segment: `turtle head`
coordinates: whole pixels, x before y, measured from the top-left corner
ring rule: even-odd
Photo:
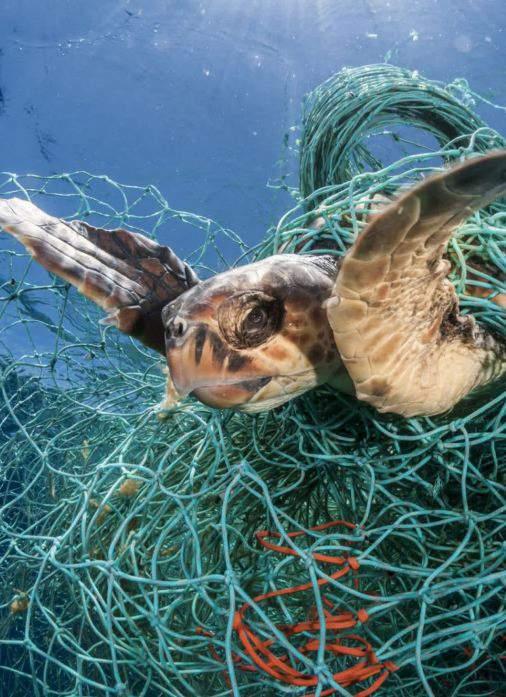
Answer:
[[[191,288],[163,309],[167,361],[176,390],[183,396],[190,393],[206,404],[220,408],[234,408],[252,412],[270,409],[326,381],[339,370],[341,364],[323,304],[330,295],[337,269],[334,259],[322,256],[302,256],[288,254],[276,256],[220,274]]]

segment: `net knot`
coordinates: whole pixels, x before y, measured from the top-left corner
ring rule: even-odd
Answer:
[[[430,590],[431,589],[422,589],[420,592],[420,596],[422,600],[425,604],[430,605],[434,603],[435,599],[433,595]]]
[[[224,574],[224,582],[227,587],[229,587],[237,584],[237,580],[236,575],[233,570],[226,570]]]
[[[50,556],[53,557],[55,556],[62,543],[62,539],[59,537],[55,537],[52,542],[49,552]]]
[[[163,626],[159,618],[155,615],[150,615],[149,619],[150,625],[154,630],[161,629]]]
[[[319,662],[314,664],[313,675],[320,683],[322,682],[329,683],[333,676],[324,662]]]
[[[315,564],[313,556],[304,552],[303,551],[300,555],[300,559],[301,559],[303,565],[308,569],[314,568]]]
[[[456,419],[449,424],[449,429],[451,432],[455,432],[464,428],[464,421],[461,419]]]

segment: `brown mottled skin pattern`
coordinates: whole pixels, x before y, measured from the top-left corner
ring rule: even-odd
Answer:
[[[282,254],[202,280],[171,251],[144,236],[125,230],[105,231],[76,220],[71,223],[49,216],[29,202],[16,199],[0,200],[0,226],[20,240],[40,264],[69,282],[109,313],[105,321],[166,356],[170,375],[167,398],[190,393],[211,406],[256,411],[270,409],[326,381],[380,409],[407,416],[443,413],[472,391],[501,378],[506,372],[505,341],[482,329],[471,316],[460,316],[456,291],[446,277],[450,266],[443,256],[450,237],[461,222],[473,212],[506,193],[506,150],[473,159],[425,180],[383,208],[367,224],[339,265],[334,257]]]
[[[341,364],[323,306],[331,291],[337,270],[336,261],[330,257],[303,257],[287,254],[274,257],[218,275],[194,287],[163,309],[163,321],[167,328],[166,347],[170,373],[179,394],[191,393],[208,404],[223,407],[239,406],[253,412],[257,405],[264,409],[267,401],[273,407],[316,385],[325,382],[340,369]],[[276,315],[276,320],[257,335],[254,345],[246,346],[233,339],[242,319],[241,306],[245,295],[247,300],[265,302],[271,315]],[[249,312],[247,303],[244,312]]]

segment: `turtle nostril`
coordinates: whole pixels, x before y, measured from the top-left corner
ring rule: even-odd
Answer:
[[[168,320],[165,326],[165,335],[167,339],[175,339],[183,337],[187,329],[187,322],[183,319],[175,317]]]
[[[179,337],[183,336],[184,333],[186,328],[186,324],[183,320],[179,320],[174,323],[174,336]]]
[[[172,335],[179,338],[180,337],[185,333],[186,329],[186,323],[183,319],[178,319],[173,323],[172,328]]]

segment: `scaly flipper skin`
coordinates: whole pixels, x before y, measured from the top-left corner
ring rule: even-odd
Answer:
[[[183,262],[167,247],[162,246],[142,235],[121,229],[106,230],[93,227],[81,221],[67,222],[46,214],[29,201],[14,198],[0,201],[0,226],[19,240],[43,267],[77,287],[79,291],[109,313],[105,321],[161,353],[165,354],[164,330],[161,313],[162,307],[199,282],[198,278],[188,265]]]
[[[375,406],[379,411],[396,413],[404,416],[433,415],[447,411],[472,390],[501,376],[506,371],[506,349],[505,344],[478,326],[473,317],[458,315],[458,300],[454,287],[446,278],[450,265],[442,257],[452,233],[472,212],[506,194],[506,151],[499,151],[464,163],[444,173],[431,177],[406,193],[375,217],[360,235],[344,259],[327,307],[328,318],[334,332],[335,342],[356,390],[357,397]]]

